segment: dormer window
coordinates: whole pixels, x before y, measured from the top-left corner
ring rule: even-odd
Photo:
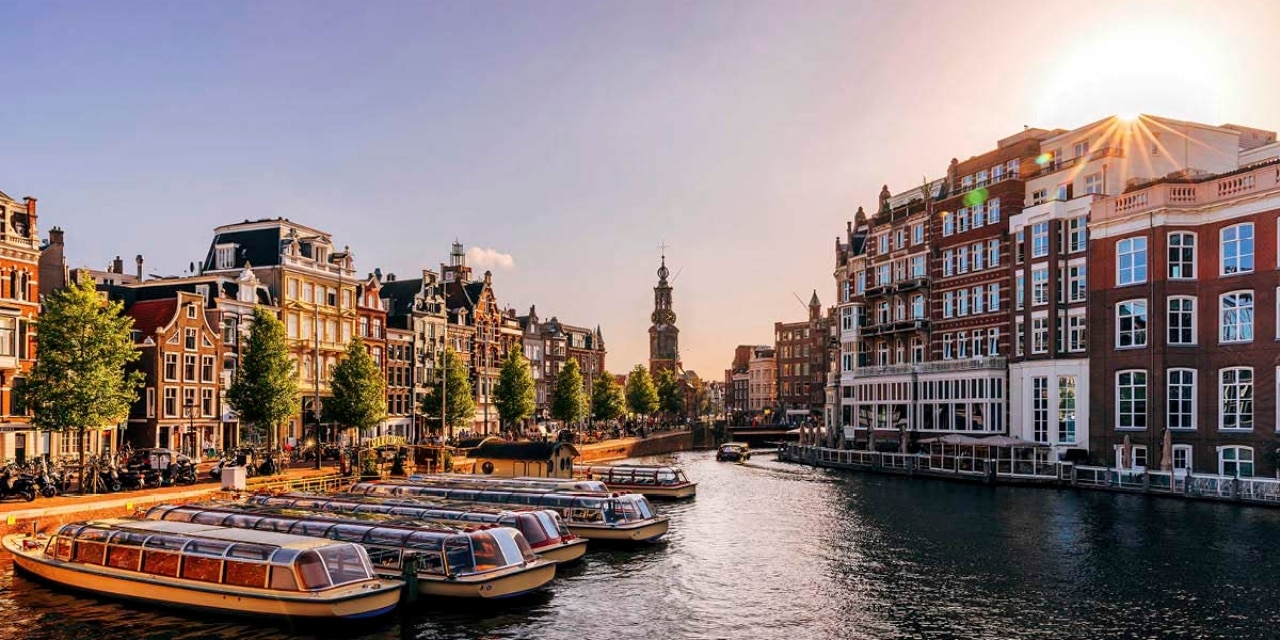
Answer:
[[[236,244],[222,244],[215,247],[215,269],[221,270],[226,269],[230,269],[234,267]]]
[[[328,251],[326,247],[316,244],[313,248],[313,259],[318,262],[323,263],[328,262]]]

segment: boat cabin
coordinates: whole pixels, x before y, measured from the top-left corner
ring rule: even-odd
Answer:
[[[574,466],[575,475],[602,482],[607,485],[648,486],[671,486],[690,483],[681,468],[668,466],[626,465],[591,465],[589,466]]]
[[[647,520],[654,517],[653,509],[644,496],[635,494],[545,491],[500,488],[488,489],[437,487],[423,485],[376,482],[361,482],[351,486],[350,493],[384,497],[434,498],[455,501],[504,505],[516,505],[555,509],[571,524],[586,523],[615,524]]]
[[[506,477],[448,474],[415,474],[408,477],[406,482],[439,486],[474,486],[520,488],[547,490],[586,491],[609,491],[604,482],[585,479],[532,477]]]
[[[536,477],[572,479],[573,460],[580,454],[572,444],[560,442],[514,442],[496,438],[488,438],[471,450],[469,457],[474,460],[473,475],[508,477]]]

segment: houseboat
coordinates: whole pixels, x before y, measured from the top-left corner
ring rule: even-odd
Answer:
[[[422,505],[417,506],[388,503],[374,497],[291,493],[278,495],[260,494],[249,497],[246,504],[257,506],[302,509],[322,513],[363,515],[374,514],[455,525],[465,525],[470,523],[506,526],[519,530],[534,551],[540,556],[562,564],[576,561],[582,558],[586,550],[586,540],[571,533],[557,512],[547,509],[508,510],[496,508],[474,507],[467,509],[450,508]]]
[[[602,481],[612,491],[626,491],[639,493],[652,498],[684,499],[696,496],[697,483],[689,481],[681,469],[673,466],[633,465],[592,465],[592,466],[574,466],[575,475],[590,480]]]
[[[281,510],[226,503],[198,505],[159,505],[148,510],[146,517],[153,520],[188,522],[261,531],[274,531],[354,543],[364,548],[375,572],[381,575],[402,576],[407,556],[417,555],[418,594],[444,597],[493,599],[518,596],[542,587],[554,579],[556,562],[536,556],[520,532],[506,527],[484,526],[475,529],[435,528],[395,523],[368,522],[352,517],[291,514]]]
[[[447,500],[455,503],[499,505],[505,508],[522,507],[548,508],[559,512],[575,535],[591,540],[642,542],[656,541],[668,532],[669,518],[656,514],[643,495],[600,492],[570,492],[505,489],[486,489],[437,487],[415,484],[372,481],[358,483],[352,486],[350,493],[384,497],[427,498],[434,500]]]
[[[748,443],[738,442],[729,442],[723,444],[717,449],[716,458],[717,461],[743,462],[750,459],[750,452]]]
[[[400,602],[402,581],[377,578],[364,549],[348,542],[325,540],[270,531],[251,531],[185,522],[162,522],[128,519],[113,519],[63,525],[53,536],[8,535],[1,541],[18,569],[55,585],[109,597],[224,614],[318,620],[370,618],[390,611]]]
[[[482,476],[451,474],[414,474],[407,477],[403,482],[436,486],[481,487],[496,487],[518,489],[533,489],[545,491],[555,490],[562,491],[609,491],[604,482],[596,480],[568,478],[510,477]]]

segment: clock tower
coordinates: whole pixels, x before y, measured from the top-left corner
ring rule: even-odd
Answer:
[[[655,297],[654,310],[651,315],[649,371],[652,375],[661,370],[666,369],[679,373],[680,369],[678,342],[679,330],[676,326],[676,316],[672,308],[672,288],[668,281],[669,271],[665,264],[665,252],[663,252],[661,265],[657,272],[659,279],[654,291]]]

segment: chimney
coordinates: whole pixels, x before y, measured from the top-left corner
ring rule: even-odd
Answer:
[[[111,273],[119,274],[123,274],[123,262],[120,256],[116,256],[112,264]]]
[[[144,259],[141,253],[135,256],[136,270],[136,278],[140,283],[143,279],[143,273]]]
[[[386,276],[387,282],[395,282],[396,278],[395,274],[393,273],[388,273]]]
[[[34,217],[36,214],[36,208],[37,199],[31,196],[27,196],[23,198],[26,205],[27,214]]]
[[[49,233],[49,245],[64,245],[64,232],[60,227],[54,226]]]

